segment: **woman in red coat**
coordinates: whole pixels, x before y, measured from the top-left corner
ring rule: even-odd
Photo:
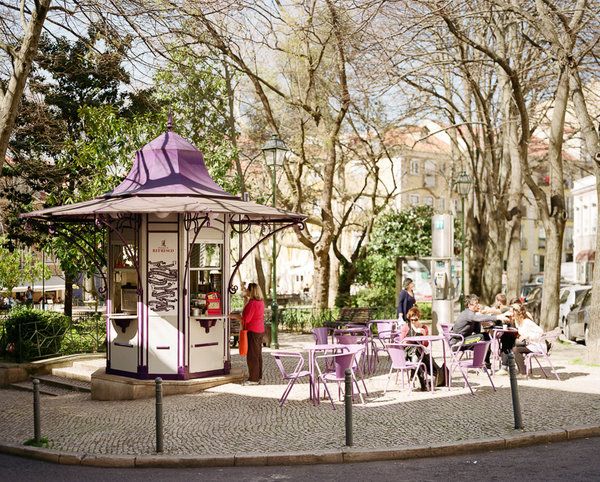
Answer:
[[[241,314],[232,314],[231,317],[241,319],[241,328],[248,331],[248,345],[247,362],[249,374],[249,378],[245,385],[259,385],[262,377],[262,342],[265,329],[264,324],[264,300],[262,292],[259,286],[255,283],[249,283],[244,293],[245,305]]]

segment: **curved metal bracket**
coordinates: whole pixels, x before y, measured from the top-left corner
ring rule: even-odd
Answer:
[[[59,225],[55,223],[48,223],[48,230],[49,234],[57,235],[66,238],[80,250],[92,263],[95,266],[103,280],[104,286],[98,290],[99,293],[104,294],[108,285],[104,270],[107,265],[107,260],[103,253],[93,245],[81,234],[74,230],[69,230],[67,225]],[[77,242],[78,239],[83,244]]]
[[[94,223],[98,226],[105,226],[111,231],[122,241],[124,249],[133,261],[137,276],[137,285],[136,292],[139,298],[143,295],[142,280],[140,269],[139,256],[139,243],[136,243],[134,251],[131,244],[126,240],[122,234],[123,228],[133,228],[135,240],[139,237],[139,233],[140,219],[139,215],[123,214],[117,214],[115,218],[103,215],[97,215]]]
[[[266,234],[261,238],[253,245],[248,250],[238,261],[235,265],[230,277],[228,285],[228,290],[230,294],[234,294],[238,291],[238,287],[232,285],[235,276],[240,267],[243,262],[254,249],[260,244],[267,239],[281,231],[290,227],[297,226],[302,230],[304,226],[304,222],[294,222],[279,227]],[[265,227],[263,225],[261,228]]]

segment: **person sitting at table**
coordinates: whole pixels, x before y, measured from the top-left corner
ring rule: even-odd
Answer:
[[[478,341],[489,340],[490,338],[488,333],[482,333],[482,326],[487,328],[494,325],[498,322],[502,323],[508,320],[506,313],[502,314],[488,315],[479,313],[480,309],[479,296],[472,294],[466,296],[466,307],[458,316],[455,323],[451,329],[451,333],[462,335],[465,340],[460,350],[468,350],[472,349],[471,344]],[[461,340],[457,337],[452,337],[449,342],[451,348]],[[488,368],[491,368],[490,357],[490,351],[488,350],[485,361]]]
[[[498,293],[495,297],[495,301],[491,306],[480,309],[480,313],[485,314],[499,314],[508,312],[512,309],[508,304],[506,295],[502,293]]]
[[[522,303],[515,303],[513,306],[513,318],[515,325],[518,330],[518,337],[512,350],[515,356],[515,361],[517,365],[520,375],[526,375],[526,368],[523,354],[530,353],[533,351],[540,351],[544,349],[542,343],[539,339],[543,333],[543,329],[537,325]]]
[[[436,363],[435,360],[430,360],[430,354],[424,351],[421,346],[417,346],[404,348],[408,359],[415,361],[419,359],[422,353],[422,361],[425,366],[425,373],[417,373],[422,391],[427,391],[426,381],[424,375],[429,375],[430,366],[433,370],[433,375],[436,379],[436,386],[441,386],[445,385],[445,380],[444,373]],[[429,336],[429,331],[427,326],[422,324],[420,320],[421,314],[417,306],[413,306],[407,313],[407,322],[402,326],[398,337],[398,341],[403,341],[406,337],[419,336]],[[429,341],[424,341],[420,344],[425,347],[429,345]],[[411,374],[414,375],[414,370]]]
[[[504,332],[500,336],[499,341],[501,356],[501,369],[495,372],[498,375],[504,375],[508,374],[508,354],[511,352],[515,345],[516,337],[514,333]],[[494,304],[485,311],[485,314],[497,314],[506,313],[508,318],[506,321],[507,327],[512,327],[512,307],[508,305],[506,296],[502,293],[497,293]],[[511,301],[511,306],[515,301],[515,300]],[[483,309],[481,312],[484,313]]]

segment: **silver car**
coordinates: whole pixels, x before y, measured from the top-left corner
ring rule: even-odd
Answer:
[[[592,290],[588,288],[580,293],[576,298],[566,319],[566,322],[563,328],[564,335],[569,340],[583,340],[587,344],[589,333],[589,320]]]
[[[565,325],[566,321],[568,315],[571,310],[572,305],[574,305],[576,299],[579,294],[584,291],[592,287],[588,285],[569,285],[561,288],[559,300],[559,327],[564,330]]]

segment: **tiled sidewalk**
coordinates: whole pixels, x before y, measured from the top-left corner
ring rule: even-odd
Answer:
[[[308,384],[296,385],[283,409],[276,402],[285,388],[272,358],[265,349],[265,372],[264,385],[250,387],[228,384],[194,395],[171,396],[164,399],[165,449],[166,454],[218,455],[248,452],[266,453],[336,449],[344,445],[344,412],[341,403],[335,412],[327,401],[315,407],[308,400]],[[455,388],[438,390],[434,394],[415,392],[410,396],[394,387],[383,397],[388,361],[383,360],[377,375],[368,380],[369,396],[365,405],[354,405],[354,443],[357,448],[385,448],[391,446],[415,446],[514,435],[510,387],[508,377],[494,377],[499,391],[493,392],[486,377],[475,378],[476,395],[472,396],[455,377]],[[42,397],[42,433],[51,440],[53,449],[71,452],[131,455],[154,453],[154,400],[102,402],[91,400],[89,394],[73,394],[59,397]],[[538,369],[534,380],[519,381],[521,403],[525,430],[531,432],[600,423],[600,368],[576,363],[585,356],[585,347],[573,345],[559,345],[554,348],[553,359],[563,381],[540,379]],[[20,443],[33,436],[31,393],[0,389],[0,442]],[[280,334],[281,349],[299,349],[311,343],[312,337]],[[243,366],[244,360],[235,355],[234,365]]]

